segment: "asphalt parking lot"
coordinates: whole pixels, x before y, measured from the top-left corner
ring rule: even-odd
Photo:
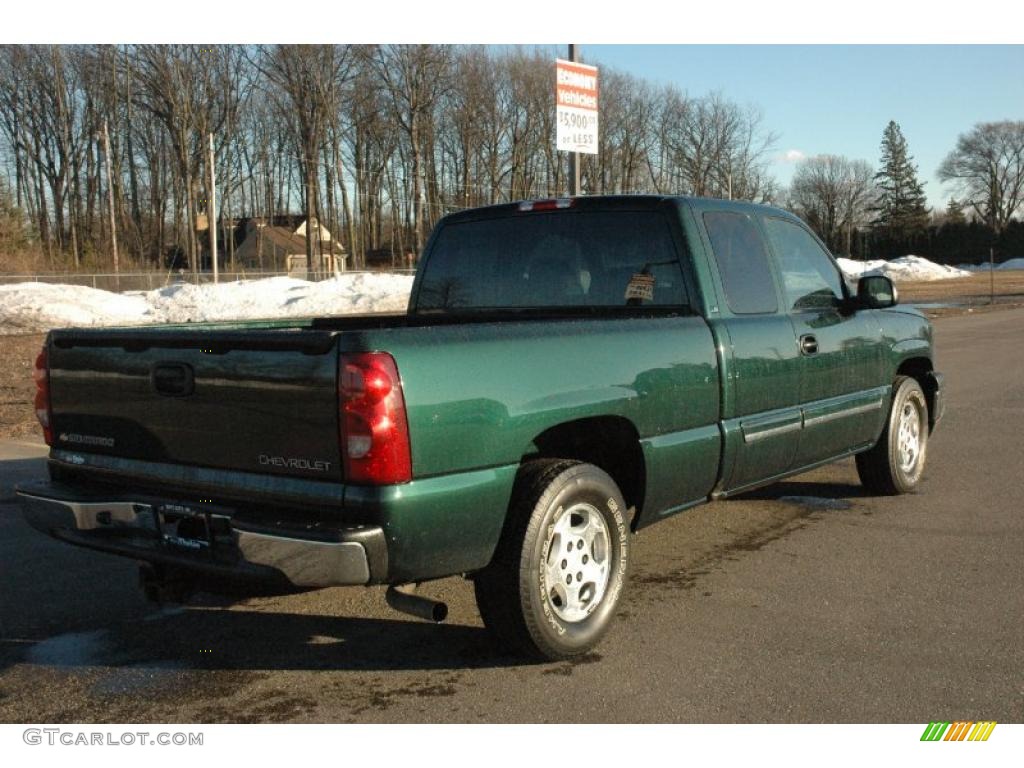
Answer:
[[[492,651],[475,609],[470,584],[454,579],[428,585],[427,591],[448,601],[452,613],[445,625],[431,626],[388,610],[380,589],[334,589],[300,595],[229,602],[201,596],[186,606],[158,609],[142,600],[133,563],[52,542],[26,526],[11,495],[14,484],[43,474],[42,448],[28,440],[0,442],[0,722],[536,721],[811,722],[917,722],[940,720],[1024,721],[1024,492],[1024,309],[937,319],[938,368],[946,374],[949,410],[930,444],[929,464],[921,492],[901,498],[869,498],[861,488],[850,460],[738,498],[700,507],[644,531],[635,539],[632,577],[616,627],[594,654],[574,663],[526,664]]]

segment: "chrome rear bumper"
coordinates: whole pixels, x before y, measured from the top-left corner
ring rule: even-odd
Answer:
[[[219,536],[209,535],[206,541],[169,534],[162,520],[164,506],[154,500],[104,499],[79,493],[75,489],[53,483],[20,486],[17,490],[26,520],[37,530],[69,543],[139,560],[223,576],[283,582],[293,587],[304,588],[365,584],[383,581],[387,569],[386,548],[383,531],[378,527],[358,526],[307,533],[220,515],[192,515],[205,518],[206,531],[212,530],[211,518],[218,520]],[[170,505],[178,511],[184,507]]]

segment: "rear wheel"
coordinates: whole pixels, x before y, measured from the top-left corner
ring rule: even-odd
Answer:
[[[878,443],[868,451],[857,455],[856,462],[859,476],[864,486],[876,493],[888,495],[907,493],[916,490],[923,474],[927,453],[928,431],[928,408],[924,393],[917,381],[909,377],[898,377],[894,383],[892,404],[886,426]]]
[[[554,660],[583,654],[595,647],[608,629],[625,584],[628,560],[628,529],[624,519],[625,503],[617,486],[607,474],[595,466],[567,460],[538,460],[523,466],[517,479],[506,525],[493,562],[475,578],[476,599],[485,624],[500,643],[511,650],[531,656]]]

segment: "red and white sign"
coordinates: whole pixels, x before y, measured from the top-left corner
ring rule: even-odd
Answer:
[[[556,148],[561,151],[577,152],[591,154],[598,154],[598,71],[596,67],[556,58]]]

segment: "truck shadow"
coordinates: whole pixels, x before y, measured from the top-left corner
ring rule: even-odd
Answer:
[[[525,663],[522,659],[498,654],[483,628],[453,625],[433,625],[403,620],[276,613],[266,611],[171,608],[139,621],[126,622],[96,630],[59,635],[33,644],[0,643],[0,668],[18,662],[57,668],[105,667],[130,669],[267,671],[284,670],[383,671],[390,670],[457,670],[519,666]]]
[[[15,486],[25,482],[43,479],[46,477],[46,458],[38,457],[0,460],[0,504],[16,503]]]
[[[862,485],[835,481],[814,481],[799,478],[792,480],[785,480],[732,497],[736,500],[782,501],[799,499],[816,500],[832,500],[837,501],[868,497],[872,496]]]

